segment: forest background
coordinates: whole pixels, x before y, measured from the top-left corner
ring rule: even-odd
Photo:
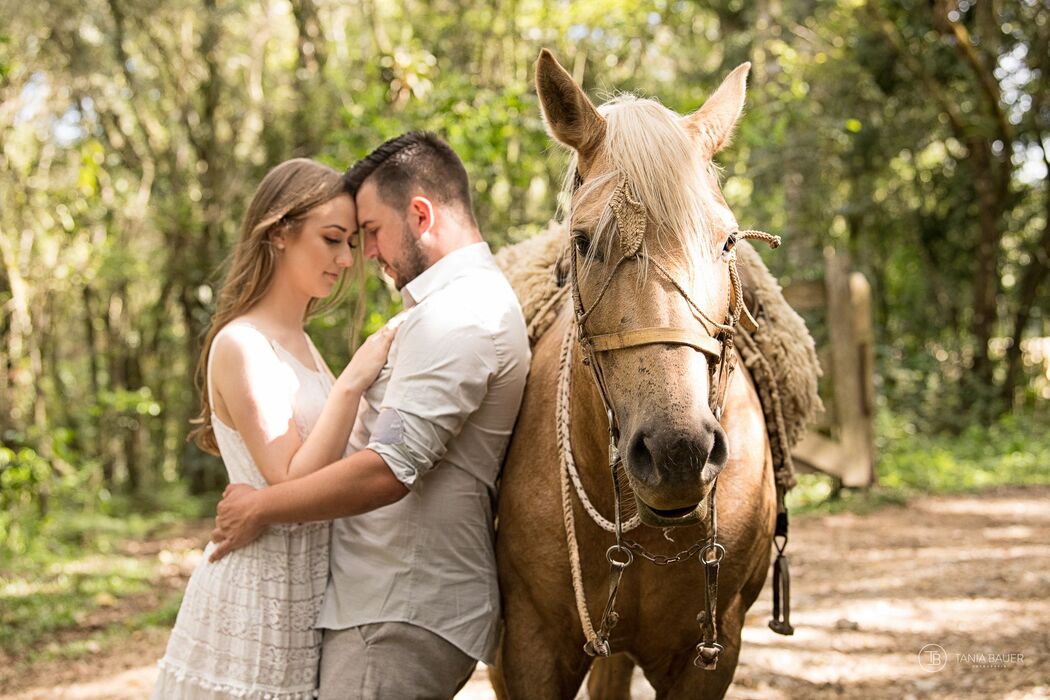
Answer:
[[[0,652],[20,647],[148,584],[150,572],[122,560],[76,569],[68,564],[174,522],[208,515],[226,478],[220,463],[186,442],[189,420],[199,410],[192,376],[223,268],[251,192],[269,167],[291,156],[312,156],[342,170],[382,141],[409,129],[431,129],[445,136],[467,164],[481,230],[494,247],[529,237],[554,217],[566,154],[546,135],[530,77],[540,47],[550,47],[596,101],[624,90],[654,96],[681,113],[693,111],[735,65],[753,62],[746,113],[732,145],[720,155],[724,192],[740,223],[783,235],[784,247],[763,257],[783,282],[821,279],[825,248],[848,254],[871,283],[875,329],[879,497],[906,498],[910,492],[1050,482],[1050,7],[1041,0],[659,0],[344,1],[326,0],[50,0],[41,3],[0,0],[0,490]],[[364,300],[355,291],[341,307],[312,321],[309,330],[334,369],[342,368],[355,344],[398,308],[397,296],[370,269]],[[815,478],[799,493],[804,506],[824,501],[834,484]],[[170,605],[149,619],[165,624],[175,608]],[[354,308],[368,310],[363,327],[354,327]]]

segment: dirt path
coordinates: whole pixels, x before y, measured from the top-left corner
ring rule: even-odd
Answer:
[[[791,547],[796,636],[780,638],[765,627],[769,611],[768,590],[749,614],[740,667],[730,696],[741,698],[1050,698],[1050,488],[1028,488],[972,496],[922,498],[905,507],[887,508],[865,517],[844,514],[795,521]]]
[[[1050,487],[993,491],[977,495],[921,498],[904,507],[889,507],[865,516],[845,514],[795,519],[791,547],[795,637],[778,637],[766,628],[769,612],[769,587],[749,614],[741,661],[729,698],[822,698],[1050,698]],[[123,646],[72,662],[51,662],[21,669],[17,678],[0,678],[0,700],[74,700],[147,698],[154,675],[153,660],[163,652],[166,631],[139,632]],[[459,700],[480,700],[493,697],[481,670],[459,696]],[[640,674],[635,681],[635,698],[655,697]]]

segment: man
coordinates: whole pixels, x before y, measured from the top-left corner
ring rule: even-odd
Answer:
[[[433,134],[412,132],[386,142],[347,171],[346,182],[356,201],[365,254],[377,261],[402,292],[407,313],[391,348],[388,365],[364,397],[350,441],[352,455],[304,478],[256,491],[244,486],[231,486],[219,508],[214,559],[252,540],[268,524],[344,518],[333,523],[330,576],[318,626],[324,630],[320,698],[451,698],[467,680],[478,659],[491,663],[498,639],[499,601],[494,557],[493,508],[497,476],[519,407],[530,360],[525,324],[516,297],[482,240],[473,213],[467,175],[455,151]]]

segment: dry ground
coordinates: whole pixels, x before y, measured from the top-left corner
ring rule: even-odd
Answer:
[[[991,491],[974,495],[924,497],[904,507],[887,507],[868,515],[842,514],[794,519],[791,548],[795,637],[779,637],[764,627],[769,614],[769,587],[749,615],[742,658],[730,698],[1050,698],[1050,487]],[[162,653],[166,631],[137,632],[124,643],[79,660],[26,665],[10,659],[0,670],[0,700],[147,698],[154,674],[153,661]],[[492,697],[481,670],[459,697],[474,700]],[[939,659],[928,652],[920,661],[919,650],[932,643],[943,649],[943,668],[927,668]],[[635,676],[635,698],[650,698],[654,695],[641,676]],[[182,540],[185,565],[193,562],[193,540]],[[170,541],[155,551],[173,551]]]

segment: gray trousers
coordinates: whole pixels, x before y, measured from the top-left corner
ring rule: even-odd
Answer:
[[[320,700],[450,700],[467,682],[476,664],[475,660],[442,637],[416,625],[398,622],[386,622],[359,626],[341,630],[324,629],[320,670]]]

